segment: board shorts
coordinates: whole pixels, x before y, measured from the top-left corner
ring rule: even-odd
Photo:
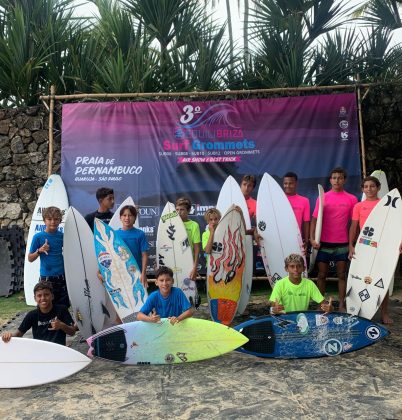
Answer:
[[[321,243],[321,246],[317,253],[316,262],[320,262],[329,263],[332,261],[336,262],[341,261],[349,261],[348,256],[349,252],[348,243]]]
[[[51,283],[53,288],[53,296],[54,294],[53,304],[63,305],[69,308],[70,304],[65,277],[63,274],[58,276],[40,276],[40,281],[47,281]]]

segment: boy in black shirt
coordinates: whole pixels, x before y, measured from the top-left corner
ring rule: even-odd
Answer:
[[[38,307],[27,314],[16,332],[6,332],[2,334],[2,340],[7,343],[13,337],[22,337],[32,327],[33,338],[39,340],[48,341],[63,345],[66,345],[66,334],[73,336],[76,330],[73,320],[66,306],[60,305],[52,305],[53,298],[52,285],[48,282],[42,281],[34,286],[34,297]]]
[[[114,207],[114,190],[106,187],[101,187],[96,192],[96,198],[98,201],[99,205],[98,209],[94,212],[90,213],[85,216],[85,219],[93,231],[94,227],[94,221],[95,217],[103,221],[108,225],[114,213],[110,210]]]

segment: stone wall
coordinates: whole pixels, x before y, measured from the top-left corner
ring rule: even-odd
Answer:
[[[36,106],[22,109],[6,109],[0,110],[0,227],[6,227],[12,225],[19,225],[27,230],[29,226],[38,195],[47,177],[48,153],[48,126],[49,114],[43,106]],[[54,171],[58,170],[60,166],[60,137],[55,142]]]
[[[0,228],[12,225],[22,226],[27,231],[38,194],[47,177],[48,153],[48,112],[42,105],[23,109],[8,109],[0,110]],[[390,188],[402,187],[402,87],[381,87],[383,88],[370,89],[363,102],[363,114],[366,154],[367,172],[371,173],[374,169],[383,169],[387,174]],[[60,169],[61,155],[60,135],[55,136],[54,146],[53,173],[57,173]],[[61,119],[61,108],[58,104],[55,114],[55,122],[56,132],[60,134]]]

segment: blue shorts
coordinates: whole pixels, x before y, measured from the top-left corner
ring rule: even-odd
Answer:
[[[320,248],[317,253],[316,262],[320,262],[329,263],[332,261],[336,262],[341,261],[349,261],[348,256],[349,253],[348,244],[340,243],[342,244],[322,243]]]

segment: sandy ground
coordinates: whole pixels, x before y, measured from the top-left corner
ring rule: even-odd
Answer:
[[[234,419],[243,418],[258,419],[263,418],[312,419],[316,418],[337,419],[402,419],[402,292],[391,297],[391,315],[396,323],[390,328],[392,333],[386,340],[359,351],[331,358],[288,360],[263,359],[234,352],[218,358],[191,364],[156,366],[124,366],[96,359],[82,372],[56,383],[27,389],[0,390],[0,419],[131,419]],[[250,314],[261,315],[267,311],[264,298],[254,298],[249,307]],[[88,346],[75,336],[70,343],[73,349],[86,353]],[[195,316],[207,318],[207,308],[204,304]],[[19,322],[22,315],[6,326],[13,329]]]

